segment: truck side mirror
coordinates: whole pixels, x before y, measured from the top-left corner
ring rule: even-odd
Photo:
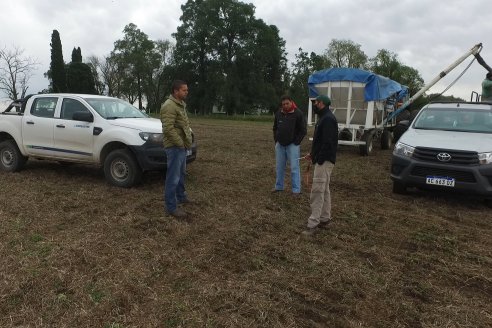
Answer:
[[[92,122],[94,121],[94,117],[93,116],[90,112],[82,111],[78,111],[73,114],[72,119],[77,121]]]

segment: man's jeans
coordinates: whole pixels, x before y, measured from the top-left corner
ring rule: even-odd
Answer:
[[[169,213],[174,212],[177,208],[177,202],[182,202],[187,198],[185,190],[186,155],[186,148],[170,147],[165,149],[167,160],[167,167],[164,194],[166,208]]]
[[[282,146],[277,142],[275,146],[276,162],[276,179],[275,190],[284,190],[284,179],[287,162],[288,161],[290,166],[291,172],[291,177],[292,193],[301,193],[301,182],[299,161],[300,153],[300,146],[293,143],[287,146]]]

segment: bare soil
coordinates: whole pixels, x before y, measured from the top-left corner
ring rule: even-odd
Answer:
[[[370,157],[360,157],[356,148],[344,147],[340,149],[331,184],[334,221],[330,228],[310,238],[300,237],[309,213],[309,191],[305,187],[301,198],[293,198],[289,192],[271,194],[274,181],[274,148],[270,123],[224,121],[196,118],[191,122],[199,143],[198,159],[188,167],[187,192],[198,203],[185,206],[192,215],[193,223],[179,222],[165,214],[163,204],[163,173],[153,172],[145,174],[143,183],[134,189],[121,189],[108,185],[99,169],[80,165],[64,166],[48,161],[29,161],[24,170],[16,174],[0,173],[0,327],[378,327],[492,327],[492,211],[483,200],[471,196],[439,194],[426,191],[414,191],[407,195],[392,195],[389,175],[391,152],[378,149]],[[303,148],[306,153],[311,142],[304,140]]]

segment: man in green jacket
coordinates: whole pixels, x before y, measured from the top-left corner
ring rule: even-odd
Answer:
[[[166,209],[169,214],[177,218],[183,218],[187,217],[187,213],[183,210],[177,207],[178,203],[189,203],[185,189],[186,158],[187,150],[191,149],[192,143],[190,124],[187,114],[185,100],[188,94],[188,87],[185,81],[175,80],[172,85],[172,93],[166,101],[161,105],[160,115],[163,131],[163,141],[167,158],[167,166],[164,195]]]

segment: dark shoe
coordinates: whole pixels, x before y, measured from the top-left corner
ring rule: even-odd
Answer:
[[[292,197],[296,198],[300,198],[302,194],[300,193],[292,193]]]
[[[273,188],[271,191],[272,193],[281,192],[284,190],[280,190]]]
[[[175,211],[171,212],[169,212],[170,215],[178,219],[184,219],[188,217],[187,213],[181,209],[177,208]]]
[[[318,226],[311,228],[307,228],[303,231],[300,233],[304,236],[311,236],[317,233],[318,231]]]
[[[320,222],[317,227],[320,229],[327,229],[329,224],[331,224],[333,221],[333,219],[329,219],[328,221],[320,221]]]

